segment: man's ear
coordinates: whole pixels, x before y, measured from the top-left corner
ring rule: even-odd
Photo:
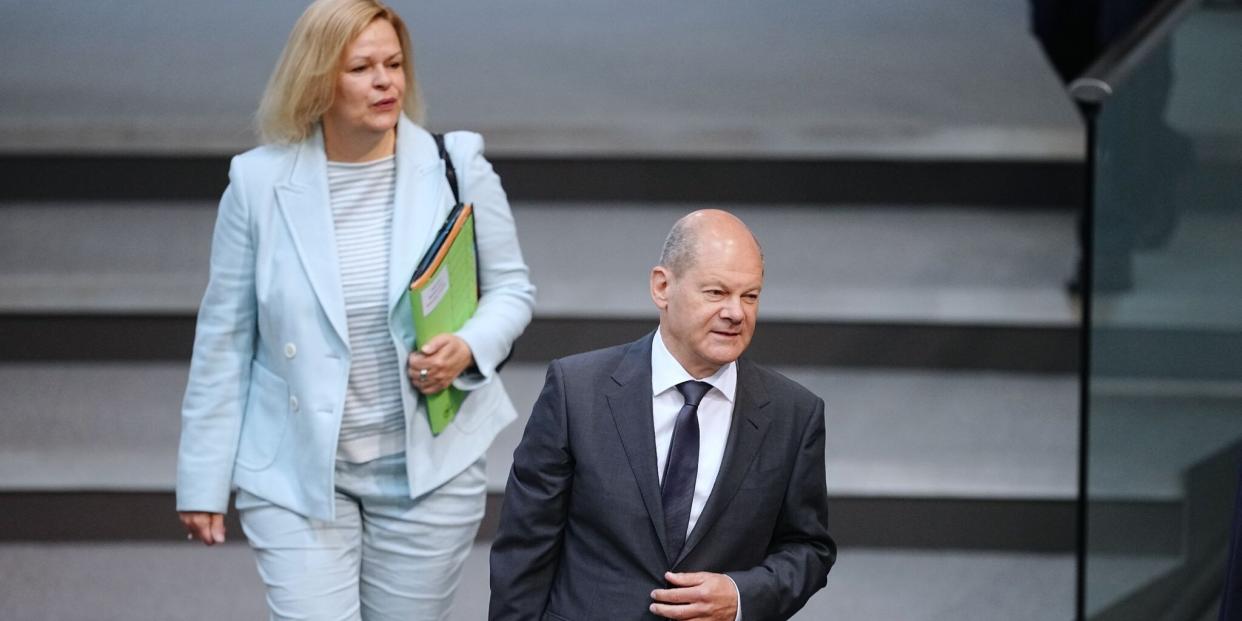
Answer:
[[[668,293],[670,286],[671,276],[666,267],[661,266],[657,266],[652,269],[650,276],[650,291],[652,299],[658,309],[662,311],[666,309],[668,305]]]

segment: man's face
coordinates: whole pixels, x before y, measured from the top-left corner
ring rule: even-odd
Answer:
[[[754,333],[760,292],[763,280],[763,263],[757,247],[747,234],[746,239],[732,238],[710,238],[699,241],[695,259],[689,267],[676,274],[663,267],[654,268],[651,278],[652,296],[661,313],[661,335],[671,354],[696,378],[705,377],[738,358],[747,347]]]

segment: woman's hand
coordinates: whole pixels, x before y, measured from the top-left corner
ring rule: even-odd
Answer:
[[[203,512],[179,512],[180,519],[188,534],[188,539],[201,541],[208,546],[225,542],[224,514]]]
[[[408,361],[407,372],[413,387],[423,394],[433,394],[445,389],[468,367],[473,363],[472,351],[467,343],[455,334],[445,333],[431,338],[421,349],[410,354]]]

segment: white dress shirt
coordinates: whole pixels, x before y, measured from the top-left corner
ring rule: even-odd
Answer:
[[[653,337],[651,357],[653,412],[658,475],[662,484],[677,415],[684,404],[684,398],[675,387],[682,382],[696,380],[705,382],[713,386],[701,400],[697,411],[700,439],[696,481],[686,534],[688,540],[708,499],[720,470],[730,428],[736,393],[737,365],[733,362],[721,367],[711,376],[700,378],[692,377],[666,348],[658,329]],[[738,594],[736,620],[741,620],[740,592],[734,583],[735,590]]]
[[[705,382],[713,386],[700,401],[697,414],[699,426],[699,456],[694,494],[687,529],[687,539],[693,530],[713,487],[720,468],[730,427],[736,388],[736,361],[723,366],[713,375],[703,378],[696,378],[690,375],[666,348],[658,330],[653,338],[651,359],[654,426],[658,473],[662,484],[677,414],[684,404],[684,398],[675,387],[682,382],[697,380]]]

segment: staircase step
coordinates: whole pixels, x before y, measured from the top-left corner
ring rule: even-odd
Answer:
[[[0,585],[0,601],[11,618],[68,621],[107,621],[133,618],[135,603],[140,603],[143,617],[184,621],[262,618],[266,615],[263,588],[249,548],[235,543],[206,549],[199,544],[178,543],[0,544],[0,573],[8,578]],[[907,621],[1002,618],[1011,621],[1067,620],[1073,617],[1074,561],[1069,554],[1052,554],[901,550],[881,550],[843,546],[825,587],[792,619],[796,621],[901,619]],[[473,621],[487,617],[489,542],[477,543],[466,560],[450,620]]]
[[[855,370],[796,367],[782,370],[827,400],[827,480],[834,495],[862,497],[1067,500],[1076,497],[1076,382],[1070,377],[1001,374]],[[186,363],[147,363],[9,363],[0,365],[0,391],[9,396],[5,435],[0,442],[0,489],[7,491],[167,491],[173,489],[180,402],[185,383]],[[543,381],[545,364],[513,363],[501,373],[521,418],[503,431],[488,454],[489,490],[503,491],[512,454]]]
[[[1114,380],[1094,379],[1092,386],[1090,496],[1101,502],[1140,498],[1175,501],[1184,495],[1186,487],[1185,475],[1191,467],[1235,444],[1242,435],[1242,382],[1159,380]]]
[[[827,155],[869,157],[1082,159],[1083,134],[1079,118],[1029,32],[1026,6],[1013,2],[984,6],[964,0],[923,4],[888,0],[854,4],[820,4],[783,0],[758,5],[732,2],[708,11],[649,0],[624,5],[592,0],[572,4],[501,7],[481,0],[413,5],[403,9],[419,54],[416,64],[434,128],[474,128],[488,136],[494,153],[551,157],[600,156],[820,157]],[[225,0],[163,16],[163,29],[148,28],[149,16],[163,8],[156,0],[98,2],[71,13],[51,5],[33,7],[8,21],[2,33],[11,51],[0,81],[9,86],[0,97],[0,146],[9,153],[237,153],[254,142],[248,129],[259,96],[300,7]],[[168,32],[229,32],[226,42],[214,37],[167,37]],[[126,61],[126,74],[148,76],[146,80],[117,79],[117,58]],[[197,76],[170,91],[162,85],[185,75]],[[53,24],[61,36],[51,39],[39,35]],[[67,61],[76,72],[57,70]]]
[[[764,245],[768,278],[762,310],[764,319],[789,322],[860,321],[943,324],[1073,326],[1076,313],[1061,285],[1073,267],[1073,215],[1054,211],[1002,211],[962,208],[863,207],[822,209],[766,205],[726,205],[751,225]],[[204,288],[215,209],[208,203],[102,203],[7,204],[0,211],[0,312],[40,314],[195,314]],[[539,292],[536,311],[540,317],[654,318],[646,278],[671,224],[695,206],[631,204],[605,206],[580,203],[518,204],[514,208],[521,240]]]
[[[768,278],[753,355],[768,363],[984,369],[1021,372],[1069,373],[1077,366],[1076,311],[1061,284],[1073,261],[1073,216],[1054,210],[997,210],[945,207],[845,207],[818,209],[771,205],[731,205],[766,243]],[[8,203],[0,211],[0,360],[183,360],[189,356],[195,314],[205,283],[214,208],[206,202],[64,203]],[[638,337],[651,329],[657,318],[647,290],[647,277],[669,225],[694,206],[683,204],[518,203],[514,212],[538,293],[535,320],[516,351],[520,360],[537,362]]]

